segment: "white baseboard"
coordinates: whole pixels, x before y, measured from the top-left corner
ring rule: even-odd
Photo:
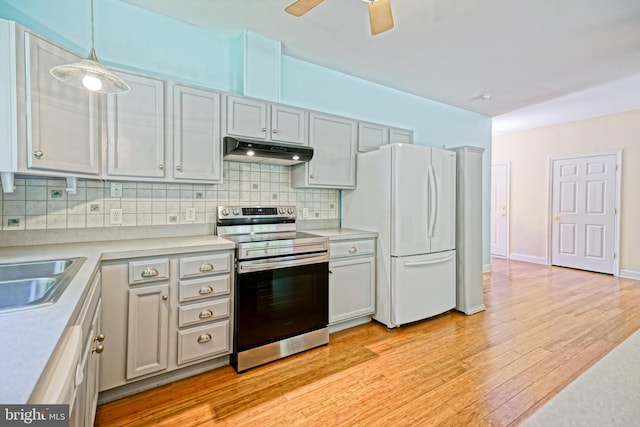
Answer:
[[[510,259],[512,260],[532,263],[546,265],[548,265],[547,260],[545,257],[540,257],[527,255],[523,254],[511,253],[510,255]]]
[[[638,280],[640,280],[640,271],[629,270],[625,270],[621,269],[619,273],[619,277],[624,278]]]
[[[490,263],[488,264],[484,264],[483,267],[483,273],[488,273],[492,272],[492,267]]]

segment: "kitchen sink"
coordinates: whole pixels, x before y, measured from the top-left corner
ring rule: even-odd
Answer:
[[[37,307],[47,304],[51,304],[57,301],[86,259],[85,257],[6,264],[0,264],[0,312]]]

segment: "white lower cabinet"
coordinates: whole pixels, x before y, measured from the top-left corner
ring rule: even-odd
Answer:
[[[229,355],[232,347],[232,328],[233,250],[217,251],[167,255],[162,257],[146,258],[103,262],[101,269],[105,285],[103,291],[103,331],[111,339],[101,358],[100,391],[106,391],[144,379],[171,372],[183,367]]]
[[[93,426],[97,406],[98,394],[99,358],[104,348],[105,335],[102,334],[101,323],[102,306],[101,301],[101,277],[99,272],[93,280],[88,296],[75,323],[82,327],[83,344],[81,356],[81,362],[76,372],[76,382],[77,386],[75,398],[71,410],[69,423],[70,427],[78,427]]]
[[[360,239],[334,242],[330,242],[329,309],[329,323],[330,331],[333,332],[362,323],[368,322],[375,309],[375,239]]]
[[[127,369],[126,379],[130,379],[167,369],[168,364],[169,296],[169,283],[138,287],[129,290],[127,341]]]

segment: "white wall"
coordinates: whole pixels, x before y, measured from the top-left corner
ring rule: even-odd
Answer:
[[[640,110],[627,112],[493,137],[492,159],[493,163],[511,162],[510,226],[510,248],[512,254],[541,259],[547,258],[548,238],[549,158],[581,154],[595,154],[622,150],[621,217],[621,229],[620,264],[622,276],[640,277],[640,253],[637,249],[636,243],[640,234],[640,199],[637,188],[640,179]]]

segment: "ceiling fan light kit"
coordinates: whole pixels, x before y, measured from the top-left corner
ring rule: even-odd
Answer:
[[[91,33],[92,41],[90,54],[87,58],[75,63],[61,65],[51,68],[50,72],[52,76],[66,84],[79,88],[89,90],[94,92],[112,94],[129,92],[130,88],[124,81],[108,70],[99,62],[94,49],[94,9],[93,0],[91,0]]]
[[[394,27],[390,0],[362,0],[368,4],[371,33],[372,35],[376,35],[391,29]],[[297,0],[286,8],[285,11],[290,14],[299,17],[310,11],[325,0]]]

